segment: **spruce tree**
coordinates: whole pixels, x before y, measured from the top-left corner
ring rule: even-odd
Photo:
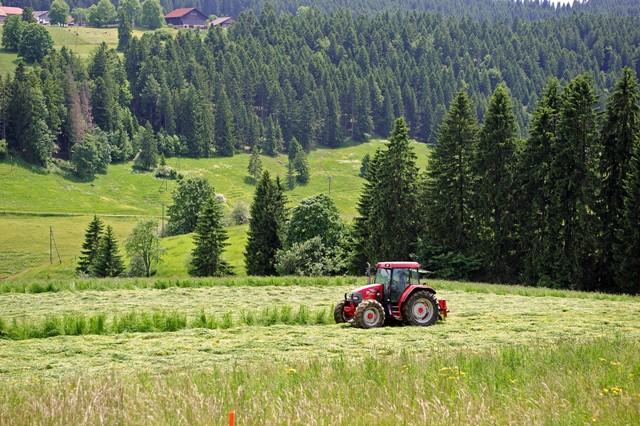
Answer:
[[[256,184],[262,173],[263,166],[258,147],[253,147],[248,166],[248,171],[250,175]]]
[[[195,230],[194,241],[195,247],[193,251],[189,269],[189,274],[197,276],[219,276],[231,274],[231,269],[227,262],[222,257],[225,247],[229,245],[227,242],[228,236],[223,224],[224,216],[221,203],[214,197],[210,197],[206,201],[198,216],[197,226]]]
[[[157,140],[150,123],[147,121],[146,126],[139,131],[140,145],[140,151],[134,165],[137,169],[149,171],[156,167],[158,163],[158,153]]]
[[[530,136],[525,142],[522,153],[519,158],[516,180],[517,191],[515,199],[517,222],[521,224],[519,232],[519,245],[518,250],[521,254],[523,259],[523,276],[525,283],[534,285],[548,280],[550,276],[550,267],[553,262],[549,253],[549,245],[554,236],[550,234],[549,223],[550,183],[550,169],[553,158],[553,148],[556,144],[561,96],[561,88],[557,80],[551,80],[533,114]]]
[[[90,268],[91,275],[99,277],[115,277],[120,275],[125,269],[123,260],[120,254],[117,240],[115,237],[112,227],[108,225],[105,232],[101,237],[99,241],[96,257]]]
[[[356,220],[355,232],[356,248],[354,271],[361,270],[365,262],[374,263],[381,260],[408,260],[416,253],[417,231],[419,224],[418,183],[418,169],[415,164],[416,156],[409,142],[408,131],[403,118],[398,118],[395,122],[386,150],[377,152],[372,160],[366,177],[367,181],[358,203],[359,216]]]
[[[640,294],[640,176],[640,136],[636,136],[632,150],[632,155],[626,175],[624,186],[625,191],[623,207],[614,245],[615,263],[616,290],[632,294]]]
[[[558,123],[558,135],[552,147],[553,157],[549,172],[549,187],[550,195],[548,232],[553,238],[549,243],[549,257],[552,261],[550,276],[551,284],[564,288],[593,289],[594,285],[597,243],[598,224],[595,214],[598,183],[596,173],[598,166],[598,150],[596,113],[594,107],[596,100],[589,75],[584,74],[573,79],[563,92]]]
[[[296,183],[296,176],[294,170],[294,165],[292,161],[288,161],[287,172],[287,188],[292,191],[295,187]]]
[[[304,150],[300,149],[297,153],[293,160],[293,166],[296,172],[296,181],[301,184],[305,184],[308,183],[310,177],[308,161],[307,156]]]
[[[76,271],[81,274],[90,274],[92,266],[97,258],[99,245],[104,225],[101,219],[94,215],[93,219],[88,226],[85,235],[85,240],[82,246],[81,254],[79,257],[78,266],[76,267]]]
[[[279,180],[272,180],[268,171],[264,171],[257,185],[251,209],[251,218],[249,224],[248,239],[245,251],[245,264],[248,275],[276,275],[275,263],[276,253],[283,245],[285,221],[286,217],[285,200]]]
[[[488,110],[484,118],[484,123],[481,130],[472,171],[474,183],[474,193],[473,208],[474,214],[473,225],[474,231],[478,238],[477,245],[473,250],[476,255],[484,258],[484,263],[487,269],[487,278],[493,281],[508,282],[515,280],[518,271],[516,268],[517,260],[511,256],[516,244],[513,206],[514,194],[514,166],[517,132],[517,126],[509,94],[504,86],[500,85],[496,89],[490,101]]]
[[[479,131],[477,121],[471,110],[471,103],[465,91],[460,91],[452,103],[449,111],[438,132],[437,144],[431,154],[427,175],[425,197],[426,231],[424,242],[438,251],[464,253],[468,250],[468,242],[472,239],[470,225],[471,219],[472,173],[473,152],[477,143]]]
[[[600,220],[602,227],[602,259],[599,271],[603,281],[604,290],[613,289],[614,263],[613,246],[621,246],[617,239],[624,235],[621,231],[621,223],[625,209],[624,201],[627,188],[625,184],[629,170],[633,145],[640,136],[640,90],[637,79],[632,70],[624,67],[621,77],[618,81],[615,90],[609,98],[603,128],[601,134],[603,151],[600,162],[600,173],[604,181],[601,195]],[[625,285],[622,281],[617,284]]]
[[[221,84],[218,83],[216,93],[215,130],[214,139],[215,148],[218,155],[230,157],[234,155],[234,149],[236,142],[234,131],[233,115],[227,94],[224,88]]]
[[[121,8],[118,12],[118,44],[117,49],[120,51],[124,51],[128,46],[130,40],[132,36],[132,25],[129,17],[125,9]]]
[[[11,97],[7,109],[7,138],[8,146],[12,149],[23,152],[25,157],[28,161],[38,165],[45,166],[49,163],[51,156],[55,149],[55,145],[47,126],[46,119],[48,113],[42,91],[40,79],[31,71],[26,69],[23,63],[19,62],[11,88]]]

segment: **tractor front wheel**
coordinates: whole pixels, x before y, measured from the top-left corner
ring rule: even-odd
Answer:
[[[425,291],[415,291],[402,306],[402,312],[404,320],[411,325],[422,326],[429,326],[434,324],[437,320],[439,316],[439,308],[438,303],[432,293]]]
[[[346,318],[344,312],[345,302],[344,300],[337,303],[334,309],[334,319],[337,324],[348,322],[348,319]]]
[[[357,326],[365,329],[383,326],[385,319],[385,314],[383,306],[376,300],[365,300],[357,306],[355,313],[355,317],[354,321]]]

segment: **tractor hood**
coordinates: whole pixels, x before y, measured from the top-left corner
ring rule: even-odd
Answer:
[[[371,284],[353,290],[345,295],[345,299],[358,303],[364,300],[371,299],[376,299],[379,294],[382,294],[382,284]]]

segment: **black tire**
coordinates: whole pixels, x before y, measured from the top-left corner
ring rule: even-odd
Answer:
[[[348,322],[348,320],[344,315],[344,308],[346,303],[344,300],[337,303],[334,309],[334,319],[337,324],[344,323]]]
[[[354,321],[357,326],[365,329],[377,327],[381,327],[385,321],[385,314],[383,306],[376,300],[365,300],[358,305],[355,311]]]
[[[402,314],[404,319],[408,324],[418,326],[429,326],[434,324],[439,317],[439,305],[433,294],[427,291],[419,290],[410,295],[410,296],[405,302],[402,307]]]

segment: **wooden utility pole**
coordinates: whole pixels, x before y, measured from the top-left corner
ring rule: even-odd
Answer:
[[[52,226],[50,226],[50,264],[52,264],[52,256],[53,248],[55,248],[59,261],[60,265],[62,263],[58,248],[54,238],[53,233]]]

